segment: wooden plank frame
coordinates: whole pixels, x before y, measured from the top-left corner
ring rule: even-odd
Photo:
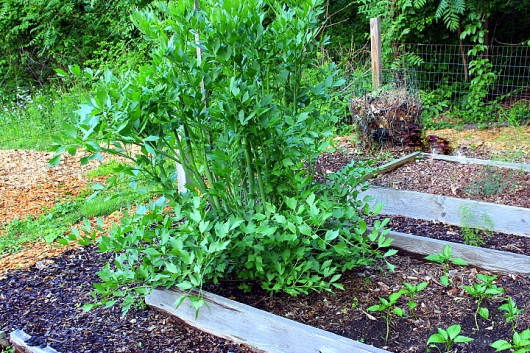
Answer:
[[[397,189],[372,186],[369,190],[362,192],[359,197],[371,196],[373,199],[370,204],[383,203],[382,213],[392,216],[401,216],[418,219],[443,222],[449,224],[517,235],[530,237],[530,209],[471,200]]]
[[[202,292],[207,305],[201,309],[197,317],[194,309],[185,300],[177,309],[174,304],[187,293],[177,290],[170,290],[156,289],[144,299],[147,305],[175,316],[189,325],[205,332],[246,345],[256,350],[267,353],[389,353],[387,351],[291,320],[245,305],[208,292]]]
[[[431,158],[437,160],[452,162],[463,164],[476,164],[509,169],[518,170],[526,172],[530,172],[530,164],[520,163],[514,163],[498,161],[487,160],[457,156],[452,156],[435,154],[423,153],[422,155],[427,158]]]
[[[10,333],[10,340],[11,344],[15,349],[17,353],[60,353],[49,346],[43,348],[38,346],[29,346],[26,342],[32,337],[21,330],[16,330]]]
[[[394,239],[392,247],[421,255],[428,255],[440,252],[448,245],[450,246],[454,257],[459,257],[465,260],[468,264],[499,273],[510,274],[517,273],[519,274],[530,275],[530,257],[528,256],[497,250],[483,248],[429,238],[421,236],[391,231],[388,236]]]
[[[385,164],[379,167],[377,171],[380,174],[389,172],[399,167],[400,166],[405,164],[417,160],[415,159],[419,157],[423,154],[421,152],[417,151]]]

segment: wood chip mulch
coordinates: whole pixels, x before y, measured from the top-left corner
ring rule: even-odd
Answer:
[[[471,267],[452,268],[450,274],[454,284],[446,288],[439,283],[441,267],[407,254],[400,254],[391,260],[396,266],[396,273],[385,272],[381,263],[346,273],[342,279],[346,290],[335,295],[313,293],[307,296],[291,297],[282,294],[272,296],[257,289],[250,294],[243,293],[229,283],[207,289],[220,294],[299,321],[395,352],[425,352],[426,339],[440,327],[445,328],[453,324],[462,324],[462,334],[475,338],[472,343],[456,345],[453,351],[463,353],[494,352],[488,345],[498,339],[511,339],[510,325],[503,322],[502,312],[497,309],[504,299],[498,298],[486,303],[492,314],[492,321],[479,320],[480,331],[474,327],[473,315],[475,308],[473,301],[459,286],[475,282],[477,273],[488,273]],[[108,255],[100,254],[92,247],[71,249],[50,247],[33,243],[27,254],[22,253],[3,267],[0,258],[0,331],[10,332],[15,329],[22,329],[33,337],[33,344],[49,345],[62,353],[75,352],[253,352],[248,349],[184,326],[173,319],[150,309],[137,309],[122,318],[120,308],[96,309],[87,313],[81,310],[81,305],[92,300],[89,293],[93,282],[99,281],[96,273],[108,259]],[[0,151],[0,203],[0,226],[17,217],[41,213],[43,208],[50,207],[57,198],[69,193],[73,194],[87,183],[83,176],[87,169],[82,169],[75,158],[66,161],[56,170],[47,169],[47,160],[52,156],[38,152],[16,151]],[[384,342],[385,323],[379,314],[367,312],[367,307],[378,303],[378,297],[386,296],[402,287],[403,280],[414,284],[424,280],[429,283],[427,289],[417,295],[418,308],[415,315],[392,320],[390,339]],[[496,280],[524,311],[517,322],[519,331],[530,327],[530,280],[528,276],[503,275]],[[324,158],[319,171],[324,174],[334,170],[333,164],[344,164],[351,160],[339,153]],[[14,269],[18,263],[23,264],[21,269]],[[406,308],[406,301],[399,304]]]

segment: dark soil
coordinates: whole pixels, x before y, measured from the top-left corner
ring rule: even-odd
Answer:
[[[462,326],[462,335],[469,336],[475,340],[470,343],[455,345],[452,352],[471,353],[482,353],[495,352],[488,344],[500,339],[510,340],[512,335],[511,326],[504,322],[503,313],[497,309],[504,301],[503,296],[487,301],[486,306],[490,309],[491,320],[487,321],[479,318],[479,329],[475,328],[474,315],[476,305],[460,286],[475,283],[477,273],[490,273],[470,267],[453,268],[450,273],[452,284],[449,288],[439,284],[441,269],[439,265],[424,261],[411,255],[401,254],[390,261],[397,267],[394,274],[383,269],[384,264],[380,263],[372,266],[345,273],[341,280],[346,290],[335,294],[323,293],[312,293],[306,296],[291,297],[281,294],[272,297],[257,289],[250,293],[243,293],[234,286],[223,285],[209,288],[209,290],[267,311],[394,352],[425,352],[428,337],[437,332],[437,328],[445,328],[456,323]],[[403,288],[403,282],[415,284],[423,281],[427,282],[429,287],[417,294],[415,300],[418,304],[414,314],[407,307],[408,298],[402,297],[397,304],[409,314],[405,317],[392,317],[389,341],[384,340],[386,325],[381,314],[366,311],[368,307],[380,303],[378,298],[384,297]],[[530,277],[513,275],[499,277],[495,283],[506,290],[506,294],[512,297],[520,308],[526,309],[518,321],[518,331],[530,327],[530,302],[527,297],[530,286]]]
[[[435,239],[478,246],[530,256],[530,237],[519,236],[497,232],[491,232],[473,229],[468,229],[433,221],[423,220],[397,216],[380,215],[367,220],[368,225],[373,225],[373,221],[377,219],[390,218],[390,221],[387,227],[395,231],[422,236]],[[475,241],[480,243],[470,244],[470,240]],[[469,237],[467,241],[465,236]]]
[[[92,301],[90,294],[92,283],[98,280],[96,273],[102,266],[109,256],[98,253],[91,247],[68,251],[60,256],[39,262],[36,266],[27,271],[10,271],[0,279],[0,330],[9,333],[16,329],[21,329],[32,336],[31,345],[49,345],[61,353],[148,352],[199,352],[250,353],[255,351],[191,328],[172,318],[151,309],[136,309],[121,318],[121,310],[118,306],[108,309],[98,308],[87,313],[82,310],[81,305]]]
[[[396,266],[395,274],[384,270],[384,264],[380,263],[345,273],[342,280],[346,290],[335,293],[312,293],[306,296],[290,297],[283,294],[272,296],[257,288],[251,293],[244,293],[228,282],[207,289],[225,296],[292,319],[395,352],[424,352],[427,339],[438,327],[445,328],[453,324],[462,324],[462,334],[474,338],[473,343],[456,345],[454,352],[494,352],[488,345],[497,339],[511,339],[511,326],[505,323],[501,312],[497,309],[504,299],[499,297],[487,302],[492,316],[492,321],[479,320],[479,330],[475,329],[474,317],[475,303],[459,286],[475,282],[477,273],[489,273],[470,267],[451,269],[452,287],[443,287],[439,282],[441,271],[440,266],[407,254],[401,254],[390,261]],[[149,309],[134,310],[121,319],[120,308],[98,309],[85,314],[79,304],[92,301],[89,294],[92,281],[97,281],[96,272],[107,258],[90,247],[72,250],[58,257],[43,261],[29,271],[10,271],[0,282],[0,329],[9,332],[15,329],[22,329],[34,337],[33,343],[37,345],[49,344],[60,352],[251,352],[252,351],[190,328],[169,317]],[[378,299],[401,289],[404,281],[414,284],[425,281],[430,285],[416,296],[417,308],[414,317],[407,307],[407,299],[402,298],[399,304],[410,315],[392,319],[390,339],[384,342],[385,322],[379,313],[368,313],[367,308],[378,303]],[[525,310],[518,321],[518,331],[530,327],[529,276],[499,276],[496,282]]]

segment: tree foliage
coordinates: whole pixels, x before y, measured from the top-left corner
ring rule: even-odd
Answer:
[[[123,54],[132,49],[139,49],[131,42],[137,37],[137,33],[129,20],[129,15],[135,8],[145,6],[150,0],[3,0],[0,4],[0,32],[2,36],[0,43],[0,71],[1,83],[5,94],[15,86],[45,85],[57,67],[65,68],[69,65],[86,63],[91,66],[101,66],[107,63],[119,61]]]

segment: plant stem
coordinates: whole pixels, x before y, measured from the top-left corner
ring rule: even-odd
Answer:
[[[244,146],[247,176],[248,180],[249,194],[250,199],[252,200],[256,199],[255,198],[254,172],[252,166],[251,148],[250,144],[246,136],[242,138],[242,143]]]
[[[387,342],[389,337],[390,325],[390,317],[391,313],[389,309],[387,309],[386,314],[386,318],[385,316],[386,322],[386,329],[385,342]]]

